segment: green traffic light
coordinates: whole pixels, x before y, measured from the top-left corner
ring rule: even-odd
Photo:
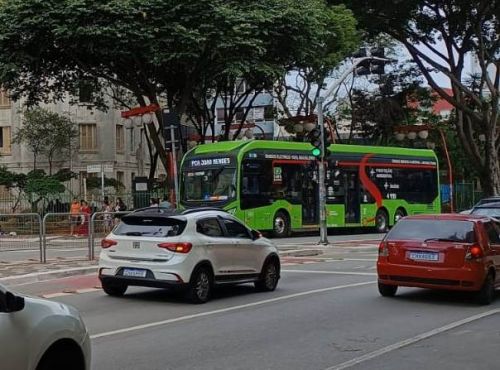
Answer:
[[[321,150],[318,148],[313,148],[311,152],[313,156],[318,157],[321,155]]]

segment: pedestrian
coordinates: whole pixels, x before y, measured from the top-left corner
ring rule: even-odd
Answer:
[[[85,200],[81,200],[80,205],[81,203],[81,208],[80,210],[82,215],[81,216],[81,223],[79,231],[79,235],[83,236],[87,236],[89,232],[89,222],[91,213],[91,209],[88,205],[88,204]]]
[[[103,218],[104,224],[104,230],[107,234],[111,229],[113,222],[111,212],[112,214],[112,208],[110,204],[109,205],[109,200],[106,199],[103,201],[102,212],[104,212]]]
[[[159,207],[159,205],[158,198],[151,198],[151,202],[150,207]]]
[[[127,208],[125,204],[122,199],[123,198],[118,197],[116,201],[116,203],[114,207],[115,214],[114,220],[116,225],[119,222],[122,216],[123,215],[118,212],[124,212],[128,209]]]
[[[171,208],[172,206],[170,202],[168,200],[167,196],[164,196],[162,200],[159,205],[162,208]]]
[[[71,236],[75,236],[75,226],[80,224],[81,219],[80,215],[81,211],[81,203],[76,199],[78,198],[73,198],[73,200],[70,207],[70,234]]]

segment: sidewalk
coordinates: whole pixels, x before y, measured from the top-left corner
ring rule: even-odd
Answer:
[[[77,258],[69,258],[64,258],[48,259],[46,264],[28,260],[24,261],[10,262],[0,261],[0,283],[6,285],[14,285],[27,284],[55,279],[72,276],[93,274],[97,273],[98,260],[90,261],[81,257]],[[302,244],[290,243],[277,246],[281,257],[312,257],[321,255],[330,250],[338,248],[345,249],[354,247],[357,249],[373,249],[375,246],[367,241],[361,242],[339,242],[325,246],[316,244]]]

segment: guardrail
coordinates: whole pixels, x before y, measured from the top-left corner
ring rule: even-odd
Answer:
[[[39,249],[40,255],[40,260],[42,263],[43,257],[43,226],[41,216],[37,213],[21,213],[19,214],[0,214],[0,251]]]

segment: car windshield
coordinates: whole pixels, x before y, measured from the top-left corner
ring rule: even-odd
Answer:
[[[472,210],[471,214],[479,215],[483,216],[487,216],[495,218],[500,218],[500,207],[491,208],[485,207],[479,207],[481,208],[476,208]]]
[[[172,237],[180,235],[184,230],[186,225],[186,221],[174,218],[141,216],[135,216],[132,215],[123,217],[121,221],[112,232],[116,235],[131,236],[158,237]]]
[[[446,241],[471,243],[475,242],[474,224],[468,221],[443,220],[433,219],[408,219],[399,221],[387,235],[386,240],[425,240]]]
[[[204,201],[225,201],[234,198],[236,195],[235,178],[236,180],[236,168],[224,168],[197,170],[198,171],[188,171],[184,172],[184,184],[183,200],[195,202]]]

